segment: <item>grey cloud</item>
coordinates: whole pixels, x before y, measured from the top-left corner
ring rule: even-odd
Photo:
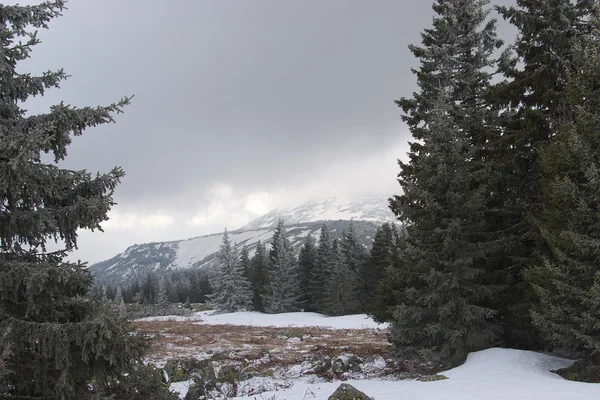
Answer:
[[[118,164],[128,173],[116,196],[123,209],[164,210],[179,214],[210,200],[209,187],[220,182],[233,186],[237,193],[305,186],[315,179],[338,181],[339,177],[319,177],[319,170],[344,159],[349,163],[383,153],[409,138],[393,100],[410,94],[417,87],[410,69],[416,63],[406,46],[420,41],[420,32],[432,22],[431,2],[418,0],[302,0],[218,1],[176,0],[71,0],[62,18],[52,21],[50,31],[39,32],[43,42],[23,66],[34,72],[62,67],[72,76],[61,88],[26,104],[31,112],[43,112],[49,105],[61,101],[79,106],[105,104],[134,93],[133,102],[113,125],[95,128],[75,139],[65,166],[105,171]],[[396,171],[383,171],[394,179]],[[503,25],[501,34],[511,31]],[[341,179],[358,186],[362,183]],[[344,169],[333,168],[340,175]]]

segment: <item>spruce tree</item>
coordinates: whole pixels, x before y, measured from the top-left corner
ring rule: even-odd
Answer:
[[[317,253],[315,267],[311,275],[311,286],[312,300],[316,311],[322,313],[325,311],[325,283],[327,282],[331,268],[332,261],[333,257],[332,252],[332,243],[329,230],[326,224],[323,225],[320,231],[319,240],[317,244]]]
[[[216,274],[212,286],[215,292],[210,296],[217,313],[224,313],[233,312],[250,309],[252,304],[252,295],[249,282],[245,276],[236,245],[231,243],[227,230],[225,230],[223,236],[222,242],[217,257]]]
[[[251,266],[248,247],[244,244],[240,253],[240,266],[243,272],[244,277],[249,280],[250,274]]]
[[[494,268],[502,271],[499,282],[508,285],[509,289],[505,296],[499,299],[500,313],[505,325],[505,344],[512,347],[540,348],[542,344],[538,334],[531,324],[530,314],[534,301],[534,293],[522,273],[526,267],[538,263],[548,250],[539,234],[535,221],[543,211],[545,201],[539,159],[540,150],[556,132],[556,121],[571,112],[564,108],[569,106],[563,100],[567,78],[573,67],[574,46],[588,29],[587,19],[595,0],[517,0],[516,6],[497,8],[501,15],[518,29],[518,36],[513,47],[504,53],[498,70],[507,79],[493,86],[489,100],[500,113],[499,121],[502,133],[496,142],[490,157],[496,171],[502,177],[494,188],[494,206],[503,211],[494,222],[503,236],[510,239],[497,254]]]
[[[156,302],[158,305],[163,306],[169,304],[169,299],[167,290],[164,278],[160,278],[158,284],[157,298]]]
[[[590,24],[591,32],[583,36],[573,55],[574,67],[568,77],[564,110],[570,110],[556,122],[556,133],[542,150],[540,161],[542,184],[546,199],[543,216],[540,220],[541,231],[550,252],[537,266],[528,270],[527,275],[533,283],[541,303],[533,314],[534,324],[539,328],[544,338],[553,345],[600,365],[600,311],[598,307],[600,274],[600,22],[596,9],[596,14]]]
[[[280,219],[274,233],[270,252],[269,281],[265,297],[263,299],[266,313],[279,313],[290,312],[299,310],[300,288],[297,264],[292,246],[287,236],[283,220]]]
[[[411,99],[403,98],[396,103],[406,112],[405,119],[415,140],[410,144],[409,163],[400,163],[401,171],[398,178],[404,193],[391,199],[391,208],[407,227],[408,236],[403,268],[411,285],[403,288],[402,303],[395,309],[389,338],[400,355],[425,359],[441,366],[455,365],[463,361],[469,352],[483,349],[496,343],[498,327],[494,320],[495,311],[486,306],[495,291],[487,282],[485,267],[496,246],[491,237],[487,218],[491,176],[490,166],[483,161],[494,130],[494,116],[483,101],[491,78],[489,69],[495,65],[491,55],[502,44],[496,37],[496,21],[488,19],[485,0],[437,0],[433,7],[436,14],[432,29],[426,29],[422,35],[422,46],[410,46],[411,51],[420,61],[420,68],[415,71],[420,89]]]
[[[333,315],[335,316],[353,314],[358,312],[359,305],[356,276],[346,259],[339,241],[335,238],[332,243],[328,263],[330,268],[328,272],[327,279],[325,283],[323,297],[324,305],[323,312],[328,315]]]
[[[108,106],[76,108],[62,103],[51,107],[47,114],[28,115],[21,106],[27,99],[44,94],[46,90],[57,87],[68,77],[63,70],[45,72],[41,77],[17,72],[18,63],[28,58],[33,47],[39,43],[35,30],[48,28],[49,21],[59,16],[64,8],[64,1],[58,0],[31,6],[0,6],[0,76],[0,261],[0,353],[3,363],[0,396],[5,399],[109,399],[108,389],[119,398],[119,389],[134,377],[124,377],[142,358],[146,340],[134,332],[132,324],[118,315],[114,307],[85,297],[91,288],[93,280],[85,263],[64,261],[65,256],[77,246],[77,229],[101,230],[100,224],[108,219],[107,214],[113,205],[112,193],[125,173],[118,167],[106,174],[92,175],[84,170],[63,169],[58,164],[67,156],[67,148],[73,136],[81,135],[87,128],[113,121],[114,114],[119,113],[130,100],[126,99]],[[46,246],[48,240],[57,241],[62,248],[48,253]],[[163,394],[168,396],[163,388],[156,393]]]
[[[410,258],[408,257],[406,235],[405,231],[397,229],[396,225],[391,225],[391,241],[389,244],[386,260],[387,265],[381,278],[376,285],[373,307],[370,313],[375,321],[382,323],[393,321],[393,313],[397,305],[403,303],[402,295],[405,295],[405,288],[413,286],[417,283],[415,274],[412,273],[411,268],[406,268],[410,263]]]
[[[317,254],[314,240],[310,234],[306,238],[304,243],[300,250],[298,257],[298,264],[300,284],[300,301],[305,311],[315,311],[315,305],[313,299],[312,293],[311,278],[315,270]]]
[[[348,296],[345,313],[354,314],[364,311],[364,305],[363,301],[364,296],[362,279],[360,274],[363,269],[368,257],[365,247],[359,242],[352,221],[343,234],[340,243],[340,249],[345,270],[347,271],[346,284],[353,296]]]
[[[386,269],[389,265],[390,248],[392,241],[392,230],[389,223],[383,223],[377,230],[374,238],[369,256],[367,260],[363,265],[360,272],[362,287],[362,301],[365,308],[368,312],[372,311],[375,297],[376,287],[383,277]]]
[[[256,246],[256,251],[251,261],[251,268],[250,281],[253,294],[252,301],[253,306],[256,311],[264,312],[265,311],[263,299],[266,295],[268,284],[268,265],[269,259],[265,245],[259,240]]]

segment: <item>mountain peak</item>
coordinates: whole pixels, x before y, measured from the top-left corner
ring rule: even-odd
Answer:
[[[389,208],[387,197],[364,197],[352,200],[348,200],[336,197],[332,197],[322,200],[313,200],[297,206],[286,208],[277,208],[260,217],[241,228],[241,230],[249,230],[270,228],[276,224],[281,217],[286,225],[323,221],[348,220],[355,220],[375,222],[379,223],[390,222],[394,222],[396,218]]]

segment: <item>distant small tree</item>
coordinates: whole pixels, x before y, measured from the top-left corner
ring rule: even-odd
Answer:
[[[255,311],[265,312],[263,299],[266,293],[269,281],[268,268],[269,259],[265,245],[259,240],[256,246],[256,251],[251,261],[251,270],[250,277],[251,287],[253,294],[252,301]]]
[[[363,269],[368,257],[365,247],[359,242],[355,232],[353,223],[351,222],[343,234],[340,243],[341,260],[346,274],[345,279],[345,285],[350,295],[346,296],[345,310],[343,311],[347,314],[351,314],[358,313],[364,310],[362,299],[364,298],[363,285],[360,273]]]
[[[386,272],[390,264],[391,249],[393,241],[393,234],[391,224],[385,222],[377,229],[369,256],[366,262],[364,263],[360,272],[362,288],[362,300],[365,310],[370,313],[374,312],[377,285],[384,279]]]
[[[164,278],[159,279],[158,287],[157,300],[157,304],[163,306],[169,304],[169,300]]]
[[[325,312],[325,286],[332,268],[332,261],[334,258],[332,251],[332,243],[329,230],[326,224],[323,224],[322,228],[321,228],[316,250],[317,254],[316,255],[315,265],[310,277],[311,281],[311,291],[313,304],[316,311],[321,313]]]
[[[311,278],[314,272],[316,265],[316,261],[317,255],[314,240],[309,234],[306,238],[304,243],[300,250],[298,258],[298,265],[300,285],[300,303],[305,310],[310,311],[315,311],[316,309],[313,299],[312,293]]]

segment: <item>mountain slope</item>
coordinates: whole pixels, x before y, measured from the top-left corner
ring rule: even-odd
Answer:
[[[283,218],[286,224],[288,235],[293,246],[298,250],[308,235],[318,238],[319,231],[326,220],[333,237],[337,237],[352,223],[359,239],[366,247],[370,247],[377,228],[384,222],[394,221],[394,216],[387,208],[387,200],[378,198],[364,199],[354,202],[343,202],[333,198],[287,209],[273,210],[238,230],[230,232],[230,239],[240,247],[247,245],[252,255],[258,241],[270,242],[274,227],[279,218]],[[122,283],[150,272],[162,272],[190,268],[202,268],[210,265],[218,250],[222,239],[222,232],[184,240],[156,243],[138,244],[131,246],[124,252],[108,260],[94,264],[90,268],[98,283]]]

